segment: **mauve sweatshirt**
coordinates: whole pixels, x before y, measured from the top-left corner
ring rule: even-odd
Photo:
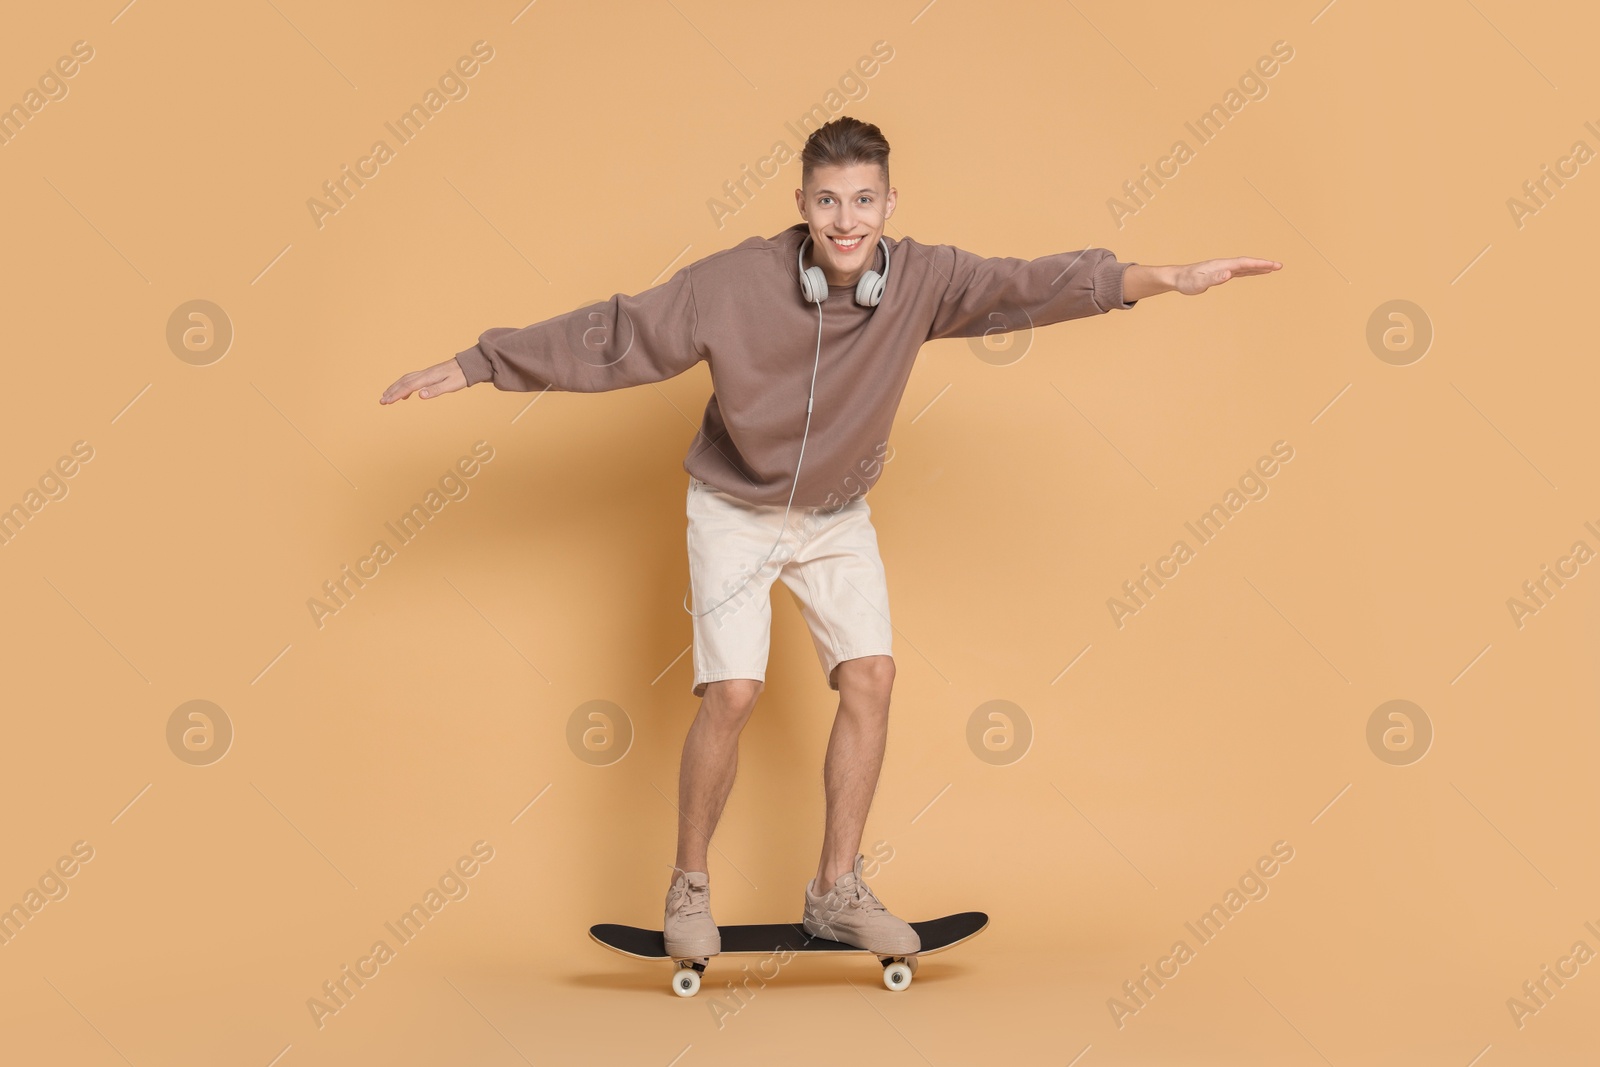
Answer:
[[[491,327],[456,357],[469,385],[491,380],[498,390],[596,392],[661,381],[706,361],[714,387],[683,465],[689,474],[751,504],[782,505],[788,501],[800,452],[817,343],[817,306],[803,300],[795,257],[808,228],[802,222],[770,238],[754,237],[684,266],[663,283],[631,296],[623,294],[522,328]],[[794,506],[835,507],[866,493],[881,475],[892,423],[921,344],[930,340],[1024,329],[1134,306],[1123,301],[1122,279],[1128,265],[1101,247],[1034,258],[982,257],[949,245],[927,245],[905,237],[889,240],[890,262],[886,289],[876,309],[855,304],[853,286],[832,286],[822,306],[821,357],[816,372],[815,397]],[[880,248],[872,269],[884,270]]]

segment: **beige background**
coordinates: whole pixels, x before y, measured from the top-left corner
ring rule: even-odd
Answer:
[[[110,3],[13,11],[0,42],[0,104],[18,100],[81,39],[95,54],[0,152],[7,371],[0,503],[18,503],[78,440],[94,455],[0,552],[7,662],[0,901],[18,902],[81,840],[94,854],[0,951],[0,1058],[14,1063],[155,1064],[881,1063],[1559,1065],[1595,1062],[1600,963],[1589,963],[1519,1028],[1506,1002],[1581,942],[1600,951],[1595,778],[1599,578],[1589,564],[1519,629],[1506,602],[1600,523],[1593,429],[1593,163],[1518,228],[1506,202],[1600,126],[1591,15],[1574,3],[967,4],[486,4]],[[602,396],[471,393],[381,408],[383,386],[471,344],[484,328],[538,321],[793,221],[794,162],[719,229],[706,204],[826,95],[877,40],[894,53],[838,110],[881,124],[893,146],[894,234],[1024,258],[1099,244],[1145,264],[1251,254],[1284,261],[1281,273],[1038,331],[1020,361],[984,360],[962,340],[929,344],[912,377],[873,505],[891,587],[899,671],[889,753],[866,839],[893,853],[872,884],[904,916],[986,909],[993,927],[891,995],[870,960],[796,961],[718,1027],[712,996],[738,967],[723,960],[694,1002],[669,995],[666,968],[608,955],[586,939],[591,922],[658,923],[671,854],[678,748],[692,714],[681,461],[710,388],[706,372]],[[721,922],[792,919],[820,841],[820,762],[833,705],[792,598],[777,592],[770,672],[712,864]],[[494,455],[424,533],[319,629],[305,605],[481,439]],[[1295,458],[1121,630],[1105,604],[1281,439]],[[321,229],[305,204],[480,39],[495,52],[453,100]],[[453,901],[319,1029],[306,1005],[479,840],[494,850]],[[1106,205],[1281,39],[1295,55],[1149,203],[1118,227]],[[568,717],[591,699],[620,706],[635,735],[621,760],[594,767],[567,746]],[[1423,359],[1392,366],[1367,345],[1368,319],[1392,299],[1420,306],[1436,334]],[[192,366],[167,345],[168,318],[198,298],[218,304],[236,333],[224,357]],[[222,760],[192,766],[168,747],[168,720],[190,699],[218,705],[235,732]],[[1373,710],[1399,698],[1420,706],[1435,735],[1420,762],[1386,763],[1366,741]],[[992,699],[1019,706],[1034,735],[1023,758],[996,766],[968,748],[968,718]],[[1185,931],[1279,840],[1294,854],[1209,945]],[[1107,1003],[1182,938],[1195,956],[1120,1028]]]

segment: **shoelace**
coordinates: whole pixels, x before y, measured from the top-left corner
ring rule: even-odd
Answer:
[[[887,909],[876,897],[872,891],[858,875],[843,889],[847,896],[847,902],[849,906],[868,911],[887,911]]]
[[[684,887],[674,886],[673,891],[679,903],[677,913],[681,917],[708,913],[709,895],[709,886],[699,887],[685,883]]]

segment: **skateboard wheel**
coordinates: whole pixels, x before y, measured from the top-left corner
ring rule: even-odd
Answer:
[[[883,972],[883,981],[888,990],[897,991],[903,990],[908,987],[912,980],[912,968],[904,962],[894,962],[885,966]]]
[[[675,973],[672,984],[673,991],[680,997],[694,997],[698,992],[701,985],[701,977],[699,971],[691,967],[683,967]]]
[[[914,976],[918,968],[918,956],[909,956],[905,961],[910,971],[912,976]]]

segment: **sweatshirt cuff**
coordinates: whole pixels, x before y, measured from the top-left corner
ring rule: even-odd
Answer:
[[[478,344],[470,348],[456,354],[455,358],[464,373],[467,385],[470,386],[493,379],[493,366]]]
[[[1126,302],[1123,296],[1123,277],[1128,267],[1135,265],[1131,262],[1120,262],[1114,256],[1106,258],[1097,268],[1092,279],[1096,303],[1104,311],[1115,309],[1131,309],[1138,301]]]

